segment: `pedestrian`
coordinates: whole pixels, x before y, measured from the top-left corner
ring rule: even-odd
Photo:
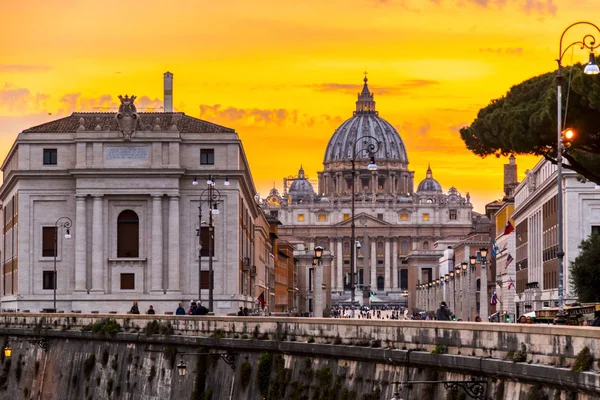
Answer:
[[[207,315],[208,313],[208,309],[201,304],[203,303],[198,303],[196,308],[194,309],[193,314],[194,315]]]
[[[138,302],[136,301],[134,301],[132,306],[130,310],[130,314],[140,314],[140,312],[138,306]]]
[[[195,310],[197,307],[197,303],[194,301],[192,301],[190,305],[190,307],[188,311],[188,315],[193,315]]]
[[[244,307],[243,310],[243,314],[244,316],[248,316],[249,315],[249,311],[247,307]]]
[[[147,314],[153,314],[151,315],[155,314],[155,310],[154,310],[152,305],[150,305],[148,311],[147,309]]]
[[[436,312],[436,318],[437,320],[446,321],[450,321],[452,313],[447,308],[445,301],[440,302],[440,306]]]
[[[244,316],[244,314],[243,307],[239,307],[239,311],[237,312],[237,316]]]
[[[176,310],[176,315],[185,315],[186,313],[185,309],[183,308],[183,304],[184,303],[180,302],[177,309]]]

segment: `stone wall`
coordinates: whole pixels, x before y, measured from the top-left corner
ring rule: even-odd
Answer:
[[[554,355],[524,353],[525,361],[516,363],[498,356],[510,346],[519,346],[520,335],[529,335],[532,348],[554,351],[552,346],[539,345],[544,337],[557,340],[557,347],[571,332],[580,334],[570,338],[569,346],[576,351],[580,342],[591,346],[595,340],[596,330],[562,327],[545,327],[547,332],[520,331],[516,328],[545,328],[537,326],[435,323],[431,322],[369,321],[370,326],[363,326],[359,320],[230,317],[232,318],[110,315],[6,314],[1,317],[0,343],[14,350],[10,362],[4,357],[0,369],[0,390],[15,398],[36,398],[39,392],[44,399],[176,399],[199,398],[226,399],[285,398],[390,399],[397,390],[404,399],[440,399],[453,392],[446,389],[443,382],[476,379],[486,381],[486,396],[495,399],[590,399],[600,394],[600,376],[595,365],[592,371],[575,373],[566,368],[541,364],[540,358]],[[481,336],[499,334],[510,343],[483,356],[469,354],[465,344],[482,343]],[[92,324],[108,317],[114,318],[124,331],[116,334],[88,331]],[[179,377],[175,365],[182,361],[186,366],[187,375]],[[218,354],[209,353],[233,354],[233,368]],[[38,345],[44,339],[48,342],[47,351]],[[396,341],[386,342],[386,335],[392,335]],[[152,327],[157,331],[167,334],[149,334]],[[561,360],[565,365],[573,361],[566,358]]]

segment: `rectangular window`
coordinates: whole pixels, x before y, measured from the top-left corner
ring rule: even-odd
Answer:
[[[297,219],[298,222],[304,222],[305,218],[304,219],[304,214],[298,214]]]
[[[209,231],[209,227],[203,226],[201,229],[201,256],[204,257],[208,257],[212,253],[214,257],[214,236],[211,242],[210,240],[210,250],[209,247],[209,242],[210,236]]]
[[[321,214],[318,214],[318,221],[324,222],[322,221],[327,221],[327,214],[323,213],[319,213]]]
[[[430,217],[429,219],[429,213],[423,213],[422,216],[422,220],[425,221],[429,221]]]
[[[449,219],[452,220],[457,220],[457,210],[449,210]]]
[[[307,290],[312,291],[313,289],[313,273],[314,269],[313,268],[309,268],[309,289]]]
[[[44,149],[43,152],[43,164],[46,165],[57,165],[57,149]]]
[[[383,220],[383,214],[377,214],[377,218],[380,220]]]
[[[121,273],[120,276],[120,289],[123,290],[134,290],[135,288],[135,274],[133,273]]]
[[[277,218],[278,218],[278,211],[271,210],[270,213],[271,216]]]
[[[200,158],[200,164],[203,165],[214,165],[214,149],[201,149]]]
[[[591,233],[594,234],[600,234],[600,226],[596,225],[597,226],[592,226],[591,229]]]
[[[54,276],[54,271],[43,271],[43,289],[46,290],[53,290],[55,286],[54,287],[55,281]]]
[[[408,214],[406,213],[401,213],[400,216],[400,220],[403,221],[407,221],[408,219]]]
[[[377,264],[379,265],[383,265],[384,261],[382,260],[377,260]]]
[[[402,290],[408,290],[408,269],[400,269],[399,272],[399,288]]]
[[[210,289],[209,280],[210,274],[209,276],[209,271],[201,271],[201,275],[200,280],[201,289]],[[214,270],[213,272],[213,278],[214,276]],[[214,281],[213,283],[213,289],[214,287]]]
[[[343,217],[344,222],[345,220],[349,220],[350,218],[350,214],[346,213],[345,214],[344,212]]]
[[[42,257],[55,257],[55,245],[54,240],[55,242],[56,227],[43,227],[42,242]]]

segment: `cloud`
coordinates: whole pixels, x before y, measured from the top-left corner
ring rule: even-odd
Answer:
[[[501,9],[507,6],[511,6],[519,8],[527,14],[552,15],[556,15],[557,11],[557,6],[554,0],[458,0],[431,0],[428,2],[438,7],[447,4],[464,8],[465,6],[472,5],[487,9]],[[398,5],[405,9],[419,12],[419,9],[411,8],[411,4],[419,6],[423,4],[421,0],[367,0],[373,4],[380,4],[385,5],[390,4]]]
[[[381,86],[369,84],[369,90],[375,94],[385,95],[404,94],[413,89],[429,86],[437,85],[440,83],[434,80],[418,79],[413,79],[404,81],[396,85],[386,86]],[[347,94],[356,94],[361,92],[363,85],[355,84],[331,83],[323,83],[319,84],[307,85],[307,87],[320,92],[335,92]]]
[[[343,121],[341,117],[325,115],[312,116],[307,114],[302,114],[297,110],[290,110],[281,108],[277,109],[239,108],[230,106],[226,107],[219,104],[212,105],[199,105],[200,114],[199,117],[203,119],[227,125],[248,126],[258,126],[275,125],[279,126],[290,125],[298,125],[306,127],[311,127],[317,124],[339,124]]]
[[[50,96],[46,94],[40,93],[33,94],[29,89],[17,87],[6,82],[5,85],[0,88],[0,111],[4,110],[10,112],[24,113],[33,110],[41,111],[45,109],[46,103]]]
[[[48,71],[52,69],[51,67],[43,65],[27,65],[9,64],[7,65],[0,65],[0,72],[12,73],[13,72],[39,72]]]

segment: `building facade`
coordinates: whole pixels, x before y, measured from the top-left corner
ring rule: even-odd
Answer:
[[[543,159],[527,174],[526,178],[517,188],[515,194],[515,208],[512,214],[515,225],[516,271],[517,279],[516,308],[517,316],[546,307],[554,307],[558,305],[558,283],[557,238],[558,227],[557,210],[557,181],[556,166]],[[570,264],[579,254],[578,245],[594,231],[600,231],[600,192],[594,183],[580,181],[574,171],[565,168],[563,172],[563,226],[564,248],[563,283],[565,304],[576,301],[577,296],[570,283]]]
[[[464,198],[454,187],[444,192],[429,167],[420,185],[414,186],[414,171],[410,171],[407,152],[401,137],[391,124],[379,116],[366,77],[353,114],[334,132],[325,151],[322,171],[318,173],[318,193],[300,168],[297,178],[284,180],[283,195],[274,189],[263,202],[263,209],[281,221],[280,235],[302,241],[309,250],[320,244],[333,255],[330,280],[324,283],[331,289],[333,305],[350,303],[351,246],[355,246],[355,280],[358,301],[363,302],[362,293],[376,292],[375,300],[380,304],[401,304],[407,295],[410,308],[416,306],[415,285],[420,282],[431,282],[436,264],[445,247],[435,247],[435,243],[442,240],[457,241],[472,230],[472,207],[468,193]],[[352,201],[354,196],[355,243],[351,243]],[[376,150],[373,155],[378,170],[368,169],[371,159],[369,149]],[[356,172],[352,176],[353,164]]]
[[[260,212],[255,199],[256,194],[241,141],[234,130],[178,113],[137,113],[135,107],[135,96],[120,97],[122,103],[117,113],[79,113],[28,129],[19,134],[2,166],[4,180],[0,189],[4,220],[2,262],[2,309],[39,311],[53,308],[56,295],[56,310],[109,311],[127,312],[133,301],[139,301],[142,313],[152,304],[157,312],[174,311],[180,301],[201,299],[208,307],[209,285],[213,280],[214,314],[222,315],[235,311],[241,306],[254,307],[256,290],[250,276],[257,260],[254,250],[255,222]]]

